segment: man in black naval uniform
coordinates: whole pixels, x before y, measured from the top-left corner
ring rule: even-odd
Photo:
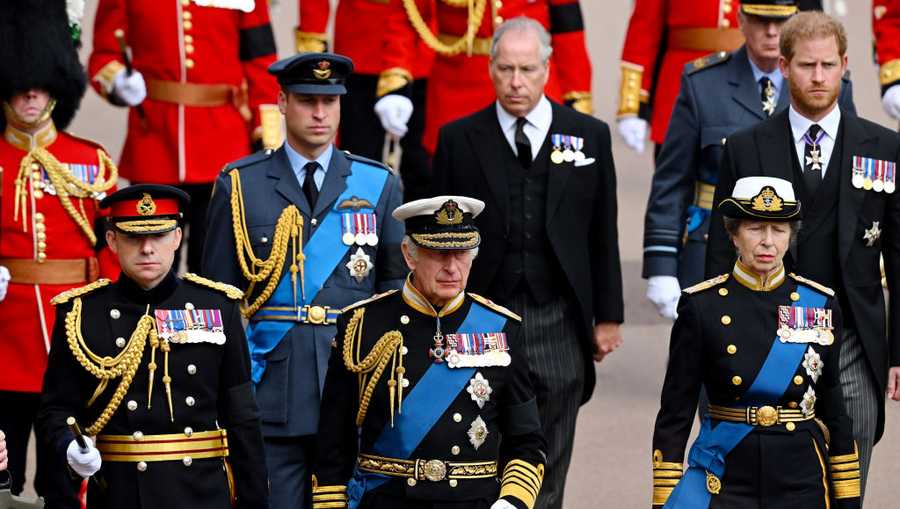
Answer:
[[[122,269],[117,283],[105,279],[62,293],[53,299],[59,315],[54,331],[38,421],[39,436],[55,447],[79,479],[95,476],[88,489],[88,508],[198,509],[267,508],[267,480],[258,410],[251,389],[248,351],[237,303],[243,294],[236,288],[191,274],[178,278],[171,266],[182,237],[181,222],[189,197],[173,186],[135,185],[116,192],[101,201],[101,207],[110,209],[107,243],[117,255]],[[84,443],[80,444],[67,421],[70,416],[85,429]]]
[[[643,265],[642,276],[648,279],[647,297],[662,315],[673,320],[682,288],[704,280],[704,264],[709,218],[725,138],[741,128],[750,127],[789,106],[788,87],[778,67],[779,37],[782,24],[799,9],[795,0],[749,0],[741,3],[738,19],[746,43],[733,53],[719,52],[696,60],[686,65],[667,134],[658,156],[645,215]],[[849,111],[855,111],[849,74],[844,76],[839,103]]]
[[[410,272],[404,287],[349,306],[342,312],[324,391],[318,437],[320,450],[313,477],[313,508],[412,508],[531,509],[541,488],[546,458],[536,403],[520,338],[519,316],[475,294],[465,292],[470,268],[482,238],[473,222],[485,203],[466,197],[444,196],[411,202],[395,210],[394,217],[406,221],[407,234],[401,247]]]

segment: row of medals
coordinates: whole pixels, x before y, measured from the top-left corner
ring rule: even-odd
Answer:
[[[554,146],[553,150],[550,157],[551,161],[555,164],[561,164],[564,162],[575,162],[584,160],[586,157],[584,153],[580,150],[572,150],[572,148],[567,146],[563,151],[559,146]]]
[[[874,180],[869,177],[865,177],[855,172],[851,179],[852,184],[856,189],[873,190],[876,192],[881,192],[883,191],[889,194],[893,193],[895,190],[895,183],[892,181],[884,181],[881,179],[876,179]]]
[[[374,247],[378,244],[378,236],[374,232],[366,233],[357,233],[345,232],[342,236],[342,242],[348,246],[356,245],[361,246],[366,246],[366,245]]]

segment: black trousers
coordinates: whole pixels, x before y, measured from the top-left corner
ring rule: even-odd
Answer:
[[[22,492],[25,482],[26,462],[29,437],[38,412],[41,394],[18,392],[0,391],[0,428],[6,436],[8,459],[8,470],[11,483],[11,493],[17,495]],[[56,451],[52,445],[37,437],[36,446],[36,472],[34,482],[36,492],[45,499],[49,507],[78,509],[80,506],[77,499],[77,483],[73,483],[68,471],[63,451]]]
[[[377,99],[375,95],[378,75],[351,74],[347,80],[348,94],[341,96],[342,119],[339,130],[339,138],[340,148],[371,159],[381,161],[385,134],[380,121],[373,108]],[[430,157],[422,146],[421,141],[425,119],[425,102],[426,80],[417,80],[413,82],[412,99],[415,108],[408,124],[409,132],[400,140],[403,151],[400,169],[400,175],[404,191],[404,202],[430,196],[431,168]]]

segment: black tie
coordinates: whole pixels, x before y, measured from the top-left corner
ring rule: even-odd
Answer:
[[[530,168],[532,161],[532,154],[531,145],[529,139],[524,132],[524,127],[527,121],[524,117],[519,117],[516,121],[515,142],[517,150],[517,156],[520,163],[525,169]]]
[[[774,83],[767,77],[763,76],[759,81],[760,89],[760,97],[764,113],[768,116],[770,116],[774,113],[776,104]]]
[[[304,165],[305,177],[302,189],[305,196],[311,208],[314,208],[318,195],[318,190],[315,184],[314,175],[319,166],[317,162],[313,161]]]
[[[822,129],[818,124],[812,124],[804,137],[806,143],[804,154],[804,168],[803,177],[806,188],[810,195],[814,195],[818,187],[822,180],[823,160],[821,147]]]

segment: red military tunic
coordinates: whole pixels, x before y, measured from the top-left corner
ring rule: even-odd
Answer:
[[[743,37],[738,28],[737,16],[739,9],[739,0],[636,0],[627,31],[622,54],[622,71],[618,117],[639,116],[650,122],[652,140],[659,145],[663,142],[680,85],[681,74],[686,63],[710,53],[737,49],[743,42]]]
[[[548,29],[552,37],[553,53],[546,92],[553,100],[570,102],[577,110],[589,112],[591,108],[591,65],[586,48],[580,7],[577,0],[473,0],[473,17],[478,23],[471,45],[471,56],[465,39],[459,40],[467,31],[469,16],[468,0],[437,0],[433,8],[434,19],[432,28],[417,21],[415,16],[410,16],[411,25],[406,25],[406,30],[413,30],[432,47],[438,46],[427,89],[425,130],[422,144],[432,154],[436,146],[438,129],[447,123],[475,112],[496,99],[488,68],[490,44],[495,29],[506,19],[522,15],[535,19]],[[410,0],[402,0],[403,7],[409,7]]]
[[[161,2],[156,0],[99,0],[94,28],[93,51],[88,62],[92,86],[108,100],[113,78],[123,67],[123,58],[114,32],[121,28],[132,52],[134,69],[142,73],[147,83],[148,95],[142,106],[143,120],[135,107],[130,111],[127,136],[120,163],[123,177],[140,183],[193,184],[211,183],[226,163],[244,156],[249,152],[251,142],[264,134],[260,126],[280,132],[281,121],[277,106],[278,84],[266,70],[276,56],[266,0],[185,0]],[[281,139],[265,139],[266,146],[279,145]],[[224,8],[209,5],[230,5]]]
[[[892,86],[900,83],[900,0],[873,0],[873,32],[875,40],[875,50],[877,61],[880,66],[880,83],[882,87],[882,93]]]
[[[0,265],[5,266],[12,272],[6,298],[0,304],[0,324],[4,325],[0,338],[0,359],[6,359],[0,373],[0,391],[40,393],[55,316],[54,307],[48,302],[56,295],[71,288],[81,286],[99,277],[115,278],[119,272],[118,261],[107,247],[98,253],[83,228],[93,229],[100,214],[97,203],[103,194],[79,197],[71,195],[67,198],[79,218],[78,223],[63,206],[59,194],[50,181],[46,165],[35,161],[48,161],[35,150],[42,148],[69,173],[81,182],[93,182],[99,187],[98,175],[113,185],[107,192],[115,191],[113,176],[115,169],[102,147],[94,143],[56,130],[51,122],[33,137],[7,124],[0,148],[0,167],[2,171],[2,197],[0,201]],[[82,281],[63,284],[43,284],[42,281],[60,281],[69,276],[78,276],[77,267],[81,267]],[[23,159],[30,156],[33,162],[22,167],[22,183],[17,194],[17,180]],[[16,212],[16,196],[20,204]]]

